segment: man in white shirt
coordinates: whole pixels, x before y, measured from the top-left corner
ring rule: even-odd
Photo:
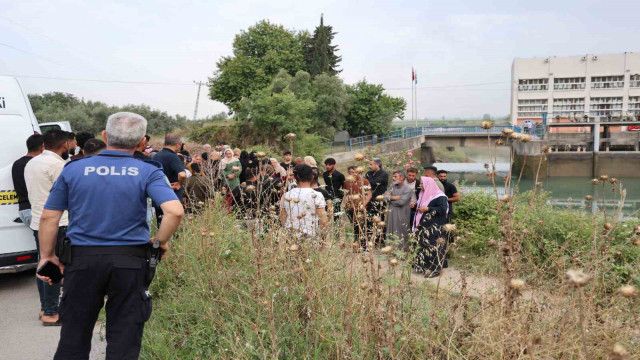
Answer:
[[[70,134],[61,130],[50,130],[44,136],[44,151],[27,163],[24,173],[28,196],[32,209],[32,217],[30,227],[33,231],[37,247],[39,252],[38,230],[43,209],[52,187],[62,171],[69,158],[70,144]],[[44,326],[59,326],[58,303],[60,292],[60,284],[50,285],[37,278],[37,284],[41,304],[40,317]],[[59,231],[58,236],[63,239],[66,235],[66,227],[68,223],[68,215],[65,211],[59,223]]]
[[[313,175],[312,168],[307,165],[304,164],[295,166],[293,173],[298,186],[285,193],[281,201],[280,219],[286,228],[291,230],[295,233],[312,237],[316,235],[318,227],[324,227],[328,220],[325,212],[326,202],[322,195],[311,188],[311,182]]]

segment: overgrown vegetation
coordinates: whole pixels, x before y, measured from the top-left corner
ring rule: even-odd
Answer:
[[[497,182],[494,195],[470,194],[457,208],[457,238],[451,248],[453,268],[461,266],[466,253],[498,263],[491,286],[471,293],[475,283],[488,281],[464,270],[460,275],[459,293],[443,292],[439,277],[434,284],[410,272],[413,255],[397,251],[392,240],[387,248],[362,254],[354,248],[349,225],[344,217],[315,240],[297,239],[278,226],[273,209],[256,221],[237,220],[222,208],[220,198],[215,198],[202,214],[187,218],[169,256],[163,261],[153,289],[156,294],[154,314],[145,331],[143,357],[147,359],[181,358],[278,359],[303,358],[538,359],[556,358],[627,359],[640,350],[637,281],[637,262],[640,227],[617,221],[620,209],[592,215],[553,210],[546,205],[546,194],[537,191],[521,194],[499,194]],[[604,176],[593,180],[599,190],[596,202],[614,193],[622,203],[625,193],[618,181]],[[506,134],[503,142],[528,141],[525,137]],[[518,181],[507,176],[507,190]],[[487,175],[498,182],[490,164]],[[362,161],[366,158],[360,153],[355,160]]]
[[[386,133],[390,130],[392,119],[404,117],[405,100],[385,94],[382,85],[372,84],[362,80],[352,85],[347,85],[338,77],[340,57],[333,42],[335,31],[322,20],[312,36],[308,31],[293,31],[264,20],[236,35],[233,44],[233,55],[218,60],[216,71],[209,81],[211,99],[227,104],[234,119],[238,121],[238,128],[233,138],[225,137],[227,142],[253,145],[264,144],[270,147],[286,148],[285,134],[293,132],[301,136],[305,134],[322,137],[324,142],[331,140],[336,132],[345,130],[353,135]],[[214,129],[208,129],[209,139],[220,137]],[[202,138],[202,133],[198,132],[191,137]],[[218,131],[225,133],[223,128]]]
[[[41,94],[30,94],[29,99],[35,115],[39,122],[69,121],[75,133],[85,131],[96,134],[104,129],[108,116],[119,111],[128,111],[140,114],[148,120],[148,133],[163,134],[175,129],[188,127],[190,124],[186,118],[180,115],[172,116],[161,110],[154,109],[147,105],[137,105],[113,106],[97,101],[88,101],[78,98],[73,95],[59,92]],[[214,120],[211,118],[202,120],[205,121]]]

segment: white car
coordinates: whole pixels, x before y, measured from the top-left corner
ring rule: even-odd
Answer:
[[[16,77],[0,76],[0,123],[2,127],[0,134],[0,267],[0,273],[16,272],[35,268],[37,264],[37,254],[35,240],[31,230],[19,220],[18,211],[17,197],[13,184],[11,171],[13,162],[26,154],[26,139],[34,133],[40,133],[40,129],[28,99]]]

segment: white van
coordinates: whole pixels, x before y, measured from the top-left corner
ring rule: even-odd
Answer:
[[[43,136],[47,131],[52,130],[61,130],[71,132],[71,126],[69,122],[67,121],[58,121],[60,122],[55,122],[41,123],[40,122],[39,127]]]
[[[17,272],[37,267],[37,256],[35,240],[32,231],[19,220],[17,198],[13,185],[11,173],[13,162],[26,154],[26,139],[34,133],[40,133],[40,129],[28,99],[17,79],[9,76],[0,76],[0,126],[1,130],[0,135],[0,273]]]

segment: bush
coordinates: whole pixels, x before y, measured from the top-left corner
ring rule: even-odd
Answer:
[[[548,276],[562,277],[567,267],[576,266],[593,261],[594,232],[601,233],[605,222],[597,216],[590,215],[584,209],[564,210],[555,209],[547,203],[550,194],[539,190],[531,204],[532,191],[516,195],[513,228],[522,239],[522,269],[528,269],[532,266],[545,270]],[[481,261],[492,254],[490,244],[498,242],[501,238],[501,219],[496,207],[495,195],[476,191],[463,194],[459,203],[455,205],[455,216],[454,221],[460,230],[462,238],[458,245],[463,253],[476,257]],[[607,292],[612,292],[620,286],[632,282],[640,286],[640,271],[628,260],[640,258],[640,247],[634,245],[633,220],[619,223],[606,238],[608,243],[602,261]],[[606,247],[598,242],[596,251],[601,251]],[[523,276],[530,276],[526,270]]]

